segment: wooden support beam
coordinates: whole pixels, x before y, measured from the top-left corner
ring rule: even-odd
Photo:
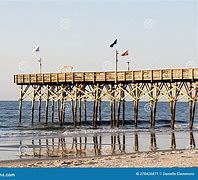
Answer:
[[[153,110],[154,106],[154,102],[153,97],[154,99],[153,87],[153,83],[151,83],[150,88],[147,90],[151,92],[149,93],[150,95],[150,103],[149,101],[150,107],[150,127],[153,128],[154,128],[154,123],[155,125],[154,120],[155,122],[154,117],[154,108]]]
[[[122,92],[122,91],[123,90],[119,89],[118,97],[117,108],[117,114],[118,112],[117,117],[116,126],[119,127],[120,122],[120,118],[121,106]],[[121,85],[120,84],[120,86],[121,86]]]
[[[116,126],[119,127],[120,118],[121,106],[121,101],[122,100],[118,99],[118,104],[117,102],[118,106],[118,112],[117,117]]]
[[[47,121],[45,121],[47,125],[48,121],[48,114],[49,100],[49,86],[47,86],[46,89],[46,110],[45,115],[46,113],[46,119],[45,120]]]
[[[179,88],[177,85],[177,83],[170,83],[169,89],[170,93],[169,94],[170,100],[170,104],[171,120],[171,129],[174,129],[175,120],[176,108],[176,104],[178,95],[178,91],[177,87]]]
[[[190,82],[189,89],[189,93],[188,93],[190,97],[189,102],[189,129],[192,130],[193,128],[194,119],[195,113],[196,102],[197,98],[196,100],[197,96],[197,88],[195,88],[194,93],[195,93],[193,96],[193,91],[192,82]]]
[[[19,123],[23,122],[22,121],[22,113],[23,99],[23,85],[21,85],[20,89],[20,93],[19,106]]]
[[[31,111],[32,117],[31,118],[31,122],[34,123],[34,114],[35,100],[35,88],[36,87],[32,86],[33,89],[32,94],[33,92],[32,97],[32,104]]]
[[[77,99],[75,99],[74,102],[74,127],[78,126],[77,125]]]
[[[114,94],[113,107],[113,126],[116,126],[116,103],[115,96]]]
[[[61,100],[60,114],[60,125],[62,126],[64,122],[64,114],[65,116],[64,111],[65,108],[64,103],[64,99],[63,94]]]
[[[39,90],[39,95],[38,108],[38,121],[41,122],[41,113],[42,99],[42,88],[40,85]]]
[[[134,125],[136,129],[138,126],[138,114],[139,100],[140,93],[138,88],[139,84],[135,84],[137,85],[133,88],[135,88],[134,91],[134,98],[133,102],[134,106]]]
[[[171,100],[170,103],[171,119],[171,129],[174,129],[175,119],[176,105],[176,100]]]
[[[95,127],[95,115],[96,111],[95,113],[96,102],[97,101],[93,100],[93,109],[92,122],[92,126]]]
[[[62,126],[64,122],[65,114],[65,106],[64,91],[64,87],[62,84],[61,89],[61,95],[60,100],[61,98],[60,103],[61,103],[60,106],[60,125]]]
[[[157,100],[150,100],[150,127],[153,128],[155,127],[156,113]]]
[[[101,127],[102,123],[102,101],[100,99],[98,102],[98,107],[99,113],[98,111],[99,115],[99,122]]]
[[[79,111],[79,125],[81,125],[82,116],[82,112],[81,108],[82,104],[81,99],[79,99],[79,107],[78,105]]]
[[[123,112],[122,121],[122,126],[126,125],[125,124],[125,101],[124,96],[124,92],[123,90],[122,96],[123,100],[122,98],[122,114]]]
[[[97,84],[97,87],[94,87],[94,95],[93,110],[93,127],[96,128],[97,127],[98,115],[98,111],[99,107],[98,109],[99,105],[99,84]]]
[[[87,102],[85,98],[84,101],[84,120],[86,126],[87,118]]]
[[[137,99],[133,101],[134,105],[134,125],[136,129],[138,126],[138,111],[139,103],[139,99]]]
[[[54,121],[54,105],[55,107],[54,97],[51,102],[51,118],[52,124]]]
[[[74,115],[75,117],[74,110],[74,100],[72,98],[71,103],[71,108],[72,114],[73,124],[74,128],[76,126],[75,122],[75,118]]]
[[[110,125],[112,129],[113,126],[113,100],[110,100]]]
[[[192,130],[193,128],[194,117],[195,111],[196,101],[190,100],[189,103],[189,129]]]
[[[57,112],[59,123],[61,123],[61,119],[60,112],[61,114],[60,109],[60,99],[58,99],[57,102]]]
[[[98,116],[98,100],[96,99],[95,112],[95,118],[94,127],[97,128]]]

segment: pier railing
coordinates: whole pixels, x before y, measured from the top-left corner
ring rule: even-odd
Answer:
[[[26,84],[50,84],[57,83],[55,84],[68,83],[75,83],[73,82],[80,83],[88,83],[93,82],[93,83],[97,82],[99,83],[110,82],[114,82],[116,77],[115,76],[115,72],[68,72],[64,73],[55,73],[33,74],[23,74],[15,75],[14,78],[14,82],[19,85]],[[120,82],[147,82],[168,81],[193,81],[198,78],[198,68],[196,69],[173,69],[153,70],[149,70],[127,71],[121,71],[117,72],[117,81]]]

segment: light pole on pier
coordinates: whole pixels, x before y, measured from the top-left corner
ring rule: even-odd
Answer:
[[[115,83],[117,83],[117,75],[118,61],[118,53],[119,55],[118,50],[116,50],[115,53]]]
[[[117,72],[118,58],[118,50],[115,50],[115,74],[114,72],[115,76],[115,85],[117,82]],[[117,38],[111,45],[110,43],[110,47],[113,48],[117,43]]]
[[[41,75],[42,69],[42,65],[41,58],[40,56],[38,61],[39,63],[39,72]]]
[[[127,71],[131,70],[130,69],[130,63],[131,62],[127,61]]]
[[[40,54],[40,49],[38,45],[37,48],[33,49],[32,53],[33,52],[37,52],[38,54],[38,58],[39,68],[39,72],[41,75],[42,69],[42,62]]]

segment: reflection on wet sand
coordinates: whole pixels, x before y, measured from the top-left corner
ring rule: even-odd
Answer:
[[[138,135],[135,131],[135,135],[134,138],[135,136],[134,145],[134,151],[137,152],[139,151],[139,144],[138,139]]]
[[[193,133],[194,132],[190,132],[190,149],[195,149],[196,148],[195,141]]]
[[[28,150],[22,151],[20,153],[21,157],[31,156],[36,157],[82,157],[91,156],[110,155],[123,154],[128,153],[132,153],[144,151],[155,151],[159,149],[164,150],[166,149],[160,149],[157,144],[157,138],[156,133],[152,132],[150,134],[149,143],[148,147],[142,149],[142,144],[138,141],[142,139],[138,136],[140,136],[138,132],[133,132],[135,133],[128,136],[123,133],[102,137],[101,135],[90,137],[92,136],[84,137],[66,137],[58,138],[44,139],[32,140],[30,145],[25,145],[25,142],[20,141],[20,146],[28,147]],[[195,149],[196,147],[193,132],[190,132],[190,139],[189,144],[185,144],[182,149],[186,149],[187,147],[191,149]],[[169,141],[171,146],[166,148],[170,150],[176,150],[176,140],[175,133],[171,132],[170,140]],[[146,142],[142,142],[145,146]]]
[[[156,137],[155,133],[151,132],[150,137],[150,149],[151,151],[155,151],[157,148]]]
[[[121,135],[117,135],[111,136],[111,148],[110,152],[111,150],[111,155],[114,155],[118,153],[120,154],[125,153],[125,134]],[[107,147],[106,148],[107,150]]]
[[[171,149],[176,149],[176,142],[175,133],[173,131],[171,134]]]

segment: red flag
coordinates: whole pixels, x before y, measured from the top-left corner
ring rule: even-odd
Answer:
[[[128,50],[125,52],[120,56],[128,56]]]

